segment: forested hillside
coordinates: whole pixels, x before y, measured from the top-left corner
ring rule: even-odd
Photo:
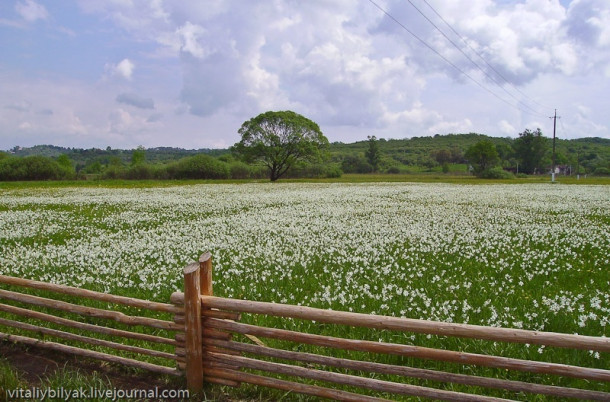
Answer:
[[[89,149],[67,148],[50,145],[39,145],[28,148],[16,147],[0,154],[0,180],[98,178],[130,178],[134,179],[151,178],[159,179],[180,178],[265,178],[265,167],[249,165],[240,160],[227,149],[208,149],[188,150],[179,148],[163,147],[145,149],[141,147],[129,150],[107,148],[103,149],[93,148]],[[326,160],[317,164],[297,164],[290,171],[287,177],[335,177],[344,173],[417,173],[422,172],[469,173],[469,162],[465,156],[468,149],[482,140],[490,141],[495,147],[499,158],[498,165],[506,171],[519,172],[519,158],[514,149],[516,139],[492,137],[476,133],[440,135],[402,139],[378,139],[371,137],[367,140],[347,144],[339,142],[330,143]],[[561,167],[563,174],[610,174],[610,139],[596,138],[583,138],[572,140],[557,139],[556,144],[556,165]],[[543,136],[545,150],[540,165],[551,168],[552,139]],[[374,167],[367,155],[372,140],[375,145],[379,160]]]

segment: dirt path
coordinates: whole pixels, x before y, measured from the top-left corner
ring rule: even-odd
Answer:
[[[143,373],[136,376],[120,366],[100,361],[78,357],[31,346],[26,347],[6,342],[0,342],[0,355],[7,360],[18,373],[20,378],[28,383],[28,385],[35,386],[41,384],[41,379],[50,376],[58,369],[67,368],[80,371],[84,374],[89,374],[96,372],[103,378],[107,378],[114,387],[129,389],[133,388],[146,389],[157,387],[165,389],[184,385],[177,379],[170,384],[167,383],[163,376],[153,374]]]

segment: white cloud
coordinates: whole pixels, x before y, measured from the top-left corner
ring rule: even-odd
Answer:
[[[116,65],[115,69],[116,73],[127,79],[131,79],[135,66],[129,59],[124,59]]]
[[[499,122],[498,127],[499,128],[501,132],[508,136],[513,136],[516,134],[518,130],[511,124],[507,121],[503,120]]]
[[[23,0],[25,1],[20,1],[15,5],[15,9],[18,14],[25,20],[29,22],[34,22],[38,20],[46,20],[49,16],[47,9],[43,5],[39,4],[32,0]]]
[[[188,53],[197,58],[202,59],[209,53],[202,45],[200,42],[206,32],[205,28],[187,21],[184,25],[177,29],[176,32],[181,44],[179,49],[183,52]]]

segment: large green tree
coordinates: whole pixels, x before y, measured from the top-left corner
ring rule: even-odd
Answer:
[[[259,162],[265,165],[269,170],[270,180],[275,181],[285,174],[292,165],[299,161],[306,161],[313,162],[321,160],[324,156],[324,152],[329,145],[328,139],[324,136],[317,124],[303,116],[292,111],[267,111],[243,123],[238,132],[241,136],[241,141],[235,144],[231,150],[247,162]]]
[[[469,147],[465,154],[465,156],[468,161],[473,167],[475,174],[480,176],[490,169],[498,165],[499,161],[500,161],[498,153],[494,144],[488,140],[482,140]]]
[[[531,174],[543,171],[544,167],[544,157],[548,150],[548,143],[545,137],[542,136],[542,131],[538,128],[534,131],[527,129],[523,132],[519,134],[519,138],[515,139],[513,146],[517,160],[519,161],[519,171],[524,173]]]

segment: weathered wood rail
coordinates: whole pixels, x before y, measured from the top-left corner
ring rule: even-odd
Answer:
[[[49,340],[27,336],[0,332],[0,339],[15,342],[139,368],[163,374],[179,376],[184,374],[177,368],[175,362],[180,358],[174,354],[147,347],[136,346],[94,337],[92,333],[115,337],[121,340],[128,338],[147,343],[175,346],[179,343],[174,339],[132,330],[120,329],[104,326],[102,321],[99,325],[79,321],[75,318],[62,317],[49,313],[0,302],[0,311],[22,319],[0,318],[0,325],[11,328],[28,331],[35,335],[51,337],[64,341],[72,341],[97,347],[102,347],[109,351],[129,352],[137,358],[129,358],[112,353],[102,352],[79,346],[72,346]],[[0,289],[0,299],[28,306],[36,306],[48,310],[63,312],[82,317],[90,317],[102,320],[111,320],[125,325],[130,328],[136,326],[184,333],[184,326],[171,321],[148,317],[127,315],[119,311],[104,309],[12,291]],[[33,289],[71,296],[76,299],[82,298],[165,313],[180,314],[184,310],[174,305],[113,295],[62,285],[0,275],[0,284]],[[171,362],[172,366],[154,364],[138,359],[142,355],[165,359]],[[78,333],[65,331],[47,327],[49,323],[77,330]],[[20,321],[24,319],[35,320],[37,324]]]
[[[594,400],[610,400],[610,393],[592,390],[448,372],[332,356],[332,351],[337,350],[401,356],[426,360],[487,367],[541,375],[562,376],[603,383],[610,382],[610,370],[408,345],[342,338],[241,323],[242,314],[261,315],[290,319],[308,320],[331,325],[466,338],[486,341],[541,345],[587,351],[610,352],[610,338],[438,322],[317,309],[309,307],[224,298],[213,296],[212,261],[210,253],[206,253],[197,261],[184,268],[184,292],[173,293],[168,304],[117,296],[65,286],[0,275],[0,284],[22,287],[111,303],[173,315],[172,321],[154,318],[128,315],[121,312],[91,307],[0,289],[0,298],[14,304],[0,303],[0,311],[19,317],[77,329],[78,333],[64,331],[35,324],[0,317],[0,325],[68,341],[73,341],[137,355],[166,359],[170,365],[156,365],[144,361],[19,335],[0,333],[0,338],[141,368],[165,374],[185,376],[188,388],[195,392],[202,389],[204,382],[214,383],[236,387],[246,383],[339,400],[376,401],[384,399],[357,393],[354,388],[391,394],[460,401],[483,401],[500,400],[493,397],[409,384],[408,378],[478,387],[483,394],[486,388],[506,391],[503,395],[514,393],[538,394],[554,397]],[[14,305],[23,304],[121,323],[127,326],[141,326],[175,333],[173,338],[86,323]],[[82,335],[90,332],[173,347],[173,353]],[[256,337],[277,340],[279,344],[315,345],[316,354],[268,346]],[[392,381],[373,378],[380,375],[391,376]],[[342,390],[340,386],[348,386],[350,391]]]

